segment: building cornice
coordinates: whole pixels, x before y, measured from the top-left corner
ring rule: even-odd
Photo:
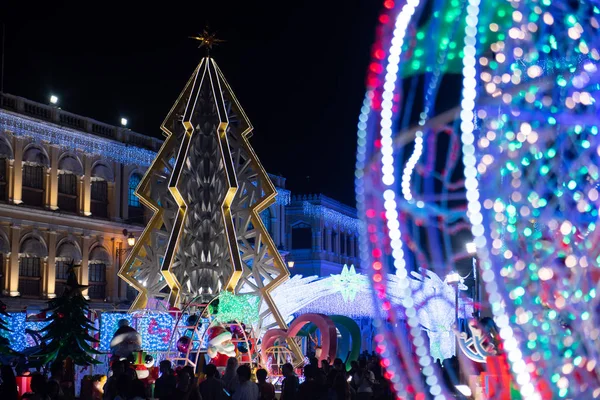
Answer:
[[[67,231],[84,235],[102,235],[107,234],[122,235],[123,228],[134,233],[143,231],[144,227],[123,223],[80,216],[78,215],[21,206],[6,204],[0,204],[0,223],[18,223],[21,227],[29,225],[39,228],[57,231]]]
[[[31,137],[38,141],[46,142],[50,144],[72,149],[78,149],[88,154],[98,155],[123,164],[133,164],[145,167],[149,166],[156,156],[156,152],[112,139],[102,137],[57,125],[51,122],[39,120],[6,110],[0,108],[0,131],[8,131],[19,137]]]

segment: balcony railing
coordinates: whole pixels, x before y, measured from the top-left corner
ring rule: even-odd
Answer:
[[[54,106],[39,103],[20,97],[4,93],[0,93],[0,108],[50,122],[55,124],[111,139],[121,142],[148,149],[157,152],[162,144],[162,140],[146,136],[132,131],[128,129],[107,124],[63,110]]]

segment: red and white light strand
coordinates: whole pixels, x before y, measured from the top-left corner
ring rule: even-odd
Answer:
[[[410,289],[402,246],[398,207],[395,191],[390,188],[383,192],[385,213],[389,237],[397,275],[400,279],[399,288],[404,299],[402,304],[406,311],[407,321],[422,371],[431,394],[437,399],[445,398],[442,387],[434,369],[432,360],[425,345],[414,303],[410,295]],[[393,101],[403,44],[409,24],[421,0],[408,0],[401,10],[396,21],[390,48],[381,105],[380,126],[382,165],[382,181],[384,185],[389,187],[394,184],[394,165],[392,132],[393,118]]]

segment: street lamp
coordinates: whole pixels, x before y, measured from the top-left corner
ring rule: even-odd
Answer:
[[[58,101],[58,97],[54,95],[51,95],[50,98],[50,103],[56,105]]]
[[[287,262],[288,268],[293,268],[295,264],[296,263],[292,260],[290,260]]]
[[[128,237],[127,238],[128,245],[132,247],[133,246],[135,245],[136,241],[136,239],[132,233],[129,233]]]
[[[125,118],[121,118],[121,122],[120,120],[122,126],[125,126],[123,127],[127,126],[128,120]]]
[[[123,234],[127,239],[128,248],[121,248],[119,244],[119,248],[116,249],[117,256],[119,256],[123,254],[125,254],[130,251],[133,246],[135,245],[136,241],[136,240],[135,236],[126,229],[123,229]]]

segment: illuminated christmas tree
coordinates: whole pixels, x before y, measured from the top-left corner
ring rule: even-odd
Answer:
[[[136,192],[142,203],[153,211],[153,216],[121,270],[119,275],[139,291],[139,295],[133,304],[132,309],[147,308],[149,298],[168,299],[172,307],[187,304],[206,304],[223,291],[256,295],[268,311],[260,317],[273,316],[277,327],[286,328],[285,324],[271,298],[270,291],[289,277],[289,272],[258,214],[275,201],[276,190],[249,143],[253,128],[214,59],[207,55],[202,59],[178,98],[161,127],[167,138],[153,163],[142,180]],[[213,36],[206,32],[195,38],[208,48],[218,41]],[[270,328],[256,326],[257,330]]]
[[[93,354],[101,354],[89,344],[99,342],[88,333],[96,330],[87,316],[89,309],[89,301],[80,293],[88,287],[79,284],[72,264],[68,271],[68,277],[65,290],[61,295],[49,301],[48,307],[45,311],[51,315],[45,319],[49,324],[39,332],[43,335],[40,351],[30,357],[35,363],[46,364],[54,361],[61,362],[69,358],[77,365],[83,365],[100,364],[100,362],[92,357]]]
[[[0,301],[0,356],[15,356],[19,354],[15,352],[10,348],[10,342],[8,338],[9,333],[12,332],[7,323],[5,318],[10,318],[10,315],[6,311],[7,307],[4,302]]]

